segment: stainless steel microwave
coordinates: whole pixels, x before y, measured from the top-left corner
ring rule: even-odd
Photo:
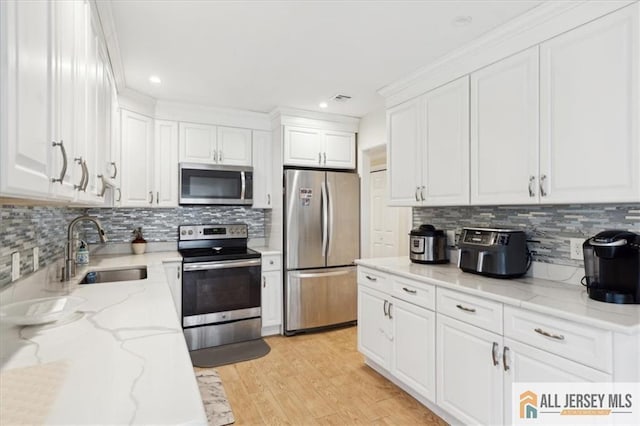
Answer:
[[[243,166],[226,166],[190,163],[180,163],[179,172],[179,204],[184,205],[251,205],[253,201],[253,168]]]

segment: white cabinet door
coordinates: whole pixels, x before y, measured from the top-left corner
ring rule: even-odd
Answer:
[[[59,158],[62,154],[59,147],[52,146],[53,138],[49,113],[51,105],[51,95],[50,79],[51,65],[50,34],[52,1],[22,2],[10,0],[0,2],[1,14],[0,30],[2,34],[2,68],[0,74],[2,94],[5,104],[2,111],[2,133],[0,179],[0,192],[4,195],[45,199],[49,197],[51,177],[59,177],[62,169],[50,170],[49,159],[54,155]]]
[[[640,38],[638,20],[640,7],[637,3],[545,42],[540,46],[541,78],[541,116],[540,183],[543,191],[541,201],[553,203],[596,202],[636,202],[640,200],[640,163],[639,122],[640,118],[639,77]]]
[[[217,127],[217,163],[225,165],[252,166],[252,135],[251,130],[247,129],[223,127]]]
[[[262,290],[261,294],[262,300],[261,304],[262,316],[262,328],[278,326],[282,323],[282,284],[280,271],[262,272]]]
[[[471,204],[529,204],[538,202],[538,48],[535,47],[489,66],[471,74]]]
[[[430,92],[424,96],[425,136],[424,141],[422,166],[421,199],[424,198],[425,205],[464,205],[469,203],[469,78],[463,77]]]
[[[155,154],[154,169],[155,206],[160,207],[178,207],[178,123],[174,121],[159,120],[155,120],[155,141],[154,150]]]
[[[387,111],[387,129],[388,145],[387,150],[389,205],[413,206],[421,204],[418,193],[422,176],[421,171],[422,145],[420,141],[420,99],[408,101]]]
[[[252,144],[253,148],[253,208],[272,209],[273,182],[272,177],[272,159],[271,132],[265,131],[253,131],[253,140]]]
[[[218,156],[217,149],[217,138],[216,127],[208,125],[191,123],[179,123],[180,137],[179,141],[180,151],[180,162],[209,163],[207,164],[215,163]]]
[[[355,134],[346,132],[326,131],[324,134],[324,146],[322,154],[322,166],[330,168],[355,169],[356,165],[356,141]]]
[[[358,285],[358,350],[370,359],[387,370],[391,367],[392,335],[392,329],[391,320],[388,315],[389,297],[384,294],[361,285]]]
[[[152,188],[153,170],[153,120],[148,117],[122,109],[121,120],[122,144],[122,173],[123,177],[121,181],[122,197],[121,206],[126,207],[149,207],[153,205],[155,195]]]
[[[181,276],[182,266],[181,262],[163,262],[165,273],[176,311],[179,322],[182,324],[181,302],[182,298],[182,278]]]
[[[284,136],[284,165],[293,165],[315,167],[320,167],[322,164],[322,157],[323,135],[321,131],[313,129],[290,127],[285,127]]]
[[[476,424],[493,425],[502,424],[503,406],[503,376],[499,356],[499,351],[503,337],[487,331],[437,313],[437,341],[436,345],[437,373],[437,404],[465,424]]]
[[[435,334],[436,315],[434,312],[397,299],[393,297],[390,312],[393,322],[393,351],[391,373],[407,385],[426,398],[435,402],[436,395]]]

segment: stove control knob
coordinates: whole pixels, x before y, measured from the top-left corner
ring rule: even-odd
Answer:
[[[193,230],[189,230],[188,233],[189,235],[193,235]]]
[[[186,235],[186,231],[184,230],[182,230],[181,233],[181,235]]]

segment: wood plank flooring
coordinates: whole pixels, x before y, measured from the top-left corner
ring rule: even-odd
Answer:
[[[444,421],[389,381],[364,364],[363,356],[357,352],[357,327],[351,327],[326,332],[290,337],[272,336],[265,339],[272,349],[267,356],[258,359],[217,368],[236,419],[235,425],[271,425],[280,424],[303,425],[418,425],[447,425]]]

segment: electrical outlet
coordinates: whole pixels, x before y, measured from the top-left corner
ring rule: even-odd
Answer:
[[[570,241],[570,258],[572,259],[579,260],[583,260],[583,247],[584,239],[576,238],[571,238]]]
[[[12,254],[12,263],[11,276],[11,280],[14,281],[20,278],[20,252],[16,252]]]
[[[38,247],[34,247],[33,250],[33,268],[34,272],[38,270],[39,268],[39,249]]]

